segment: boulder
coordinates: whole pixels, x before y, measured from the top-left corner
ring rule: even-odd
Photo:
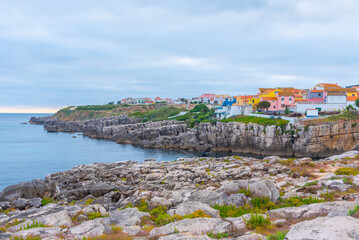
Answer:
[[[48,237],[55,239],[52,237],[54,237],[61,232],[61,228],[59,227],[47,227],[41,228],[43,227],[39,227],[37,228],[33,228],[16,232],[12,235],[15,236],[22,237],[33,236],[37,236],[41,238],[42,239]]]
[[[180,233],[178,234],[174,234],[166,236],[163,236],[158,239],[159,240],[212,240],[211,238],[206,235],[191,235]]]
[[[191,201],[195,201],[200,202],[211,205],[219,204],[223,204],[226,197],[226,194],[205,189],[206,190],[199,190],[194,192],[189,196],[188,200]]]
[[[202,210],[207,214],[211,216],[211,217],[218,218],[220,217],[219,211],[215,209],[214,209],[207,204],[206,204],[199,202],[187,201],[189,202],[184,202],[177,206],[178,207],[173,208],[168,211],[168,214],[172,216],[176,214],[182,216],[190,214],[198,210]]]
[[[318,240],[336,240],[338,239],[342,240],[359,239],[359,219],[354,218],[349,216],[338,216],[334,217],[319,217],[313,220],[300,222],[291,227],[285,239],[292,240],[311,240],[309,239]]]
[[[73,227],[68,230],[67,235],[71,239],[81,238],[86,237],[86,238],[99,236],[103,234],[107,231],[111,230],[111,228],[106,226],[102,223],[101,219],[96,219],[92,220],[83,222],[79,225]]]
[[[14,185],[9,186],[5,188],[2,192],[0,196],[0,201],[9,200],[14,200],[18,198],[33,199],[31,198],[41,197],[39,198],[50,197],[56,195],[58,192],[57,184],[55,183],[46,183],[42,180],[34,179],[36,180],[34,180],[30,182],[25,182]]]
[[[63,210],[58,212],[46,215],[43,216],[37,219],[39,223],[42,223],[48,226],[54,226],[61,227],[65,226],[67,227],[71,227],[74,225],[70,217],[68,212],[65,210]]]
[[[149,208],[152,209],[156,208],[157,207],[162,206],[166,208],[169,208],[171,206],[172,202],[164,198],[155,196],[156,197],[151,198],[150,202],[149,203]]]
[[[153,229],[150,233],[150,236],[153,237],[164,235],[168,235],[173,234],[177,232],[181,233],[198,234],[206,234],[210,232],[217,233],[222,233],[229,232],[231,228],[231,223],[219,218],[196,218],[194,219],[186,219],[176,222],[170,223],[158,228]]]
[[[295,220],[310,218],[313,218],[321,216],[343,216],[347,215],[349,209],[354,207],[356,205],[355,202],[343,202],[337,201],[339,202],[319,203],[305,205],[298,207],[291,207],[272,210],[268,211],[267,213],[270,218],[280,219]]]
[[[141,222],[141,218],[144,217],[150,217],[149,213],[140,211],[136,208],[126,208],[128,209],[120,210],[116,210],[112,212],[109,213],[109,217],[104,218],[103,217],[102,222],[107,225],[117,225],[121,227],[126,226],[132,226],[137,225]]]
[[[238,194],[233,194],[227,197],[224,201],[225,204],[228,205],[234,205],[238,207],[241,206],[243,206],[248,203],[248,200],[246,196],[242,193],[236,193]]]

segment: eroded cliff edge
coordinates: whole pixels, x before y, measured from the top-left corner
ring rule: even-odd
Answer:
[[[301,157],[311,157],[320,158],[342,153],[354,149],[358,149],[359,137],[359,126],[348,122],[338,122],[306,127],[299,124],[288,124],[284,127],[274,126],[264,126],[256,124],[248,124],[232,122],[230,123],[224,123],[218,122],[215,126],[208,123],[201,123],[196,127],[192,129],[187,127],[184,122],[174,121],[167,121],[142,123],[137,119],[128,117],[124,115],[114,117],[104,118],[82,121],[65,121],[59,120],[54,117],[31,118],[30,122],[36,124],[43,124],[45,129],[50,132],[83,132],[84,135],[93,138],[99,138],[112,140],[117,142],[138,145],[142,147],[153,148],[167,148],[187,150],[206,151],[216,151],[266,155],[273,155]]]

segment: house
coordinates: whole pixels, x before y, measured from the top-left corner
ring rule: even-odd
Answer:
[[[321,90],[319,90],[315,88],[313,89],[308,91],[308,95],[307,100],[311,102],[321,102],[325,101],[326,93],[323,89]]]
[[[236,99],[233,97],[229,97],[225,98],[226,99],[222,102],[222,106],[232,106],[235,102],[236,104]]]
[[[318,102],[320,101],[308,101],[310,100],[305,101],[301,101],[297,102],[297,112],[301,113],[305,113],[308,109],[317,109],[320,111],[338,111],[343,110],[346,108],[347,104],[347,96],[346,92],[328,92],[326,97],[326,101]]]
[[[161,97],[156,97],[154,100],[155,104],[156,103],[164,102],[164,99],[159,98]]]
[[[262,97],[261,96],[260,101],[266,101],[270,103],[270,108],[269,106],[268,111],[277,111],[278,101],[277,97]]]
[[[249,106],[236,106],[218,107],[215,111],[215,117],[220,120],[228,118],[233,116],[240,115],[248,113],[251,113],[253,110],[252,106],[248,105]]]
[[[202,102],[208,104],[210,103],[210,100],[215,98],[216,96],[215,94],[205,93],[207,94],[202,94],[199,98],[200,102]]]
[[[315,84],[314,89],[323,90],[326,88],[340,88],[342,87],[337,84],[324,83],[320,83],[316,85]]]
[[[237,96],[236,99],[236,103],[232,105],[237,106],[241,106],[250,105],[254,106],[251,104],[251,100],[256,96],[258,95],[243,95],[245,96],[241,95],[243,96]]]
[[[144,104],[147,105],[155,104],[154,103],[154,101],[150,100],[146,100]]]
[[[281,92],[277,92],[277,96],[278,102],[277,101],[278,106],[277,107],[277,111],[283,111],[287,108],[296,106],[295,105],[295,98],[294,94],[290,91],[279,91]]]

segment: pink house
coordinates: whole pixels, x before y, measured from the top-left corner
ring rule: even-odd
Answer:
[[[294,107],[295,105],[295,97],[293,93],[289,91],[284,91],[282,92],[277,92],[276,95],[278,100],[277,103],[277,111],[283,111],[288,107]]]
[[[269,111],[284,111],[286,107],[290,107],[295,106],[295,97],[293,93],[288,91],[289,92],[283,91],[279,91],[276,93],[276,97],[263,97],[262,96],[261,101],[266,101],[270,103],[271,104],[268,110]]]
[[[278,101],[277,97],[261,97],[260,101],[266,101],[270,103],[270,108],[269,106],[268,111],[277,111]]]

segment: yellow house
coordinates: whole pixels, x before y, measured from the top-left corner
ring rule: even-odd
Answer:
[[[253,96],[250,100],[249,98],[249,104],[253,106],[253,107],[258,105],[258,104],[260,101],[260,97],[257,95]]]
[[[278,88],[276,89],[269,90],[260,94],[259,95],[259,99],[263,97],[276,97],[276,93],[284,90]]]

